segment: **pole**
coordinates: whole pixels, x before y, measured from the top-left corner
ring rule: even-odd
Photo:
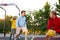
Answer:
[[[5,30],[6,26],[6,10],[2,7],[0,7],[2,9],[5,11],[5,15],[3,16],[5,16],[4,23],[4,32],[3,30],[4,34],[4,40],[5,40],[6,32]]]
[[[6,9],[5,11],[5,17],[4,26],[4,30],[6,30]],[[4,39],[6,35],[6,31],[4,31]]]
[[[19,12],[19,16],[20,14],[20,10],[17,5],[15,5]]]

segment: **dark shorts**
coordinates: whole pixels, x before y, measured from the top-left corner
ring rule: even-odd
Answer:
[[[60,36],[60,33],[56,33],[59,34]]]
[[[16,29],[11,29],[11,33],[16,33]]]

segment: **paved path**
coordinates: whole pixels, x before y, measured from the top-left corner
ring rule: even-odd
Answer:
[[[28,35],[28,40],[45,40],[45,35]],[[9,40],[9,36],[11,35],[7,34],[6,33],[6,38],[4,39],[4,35],[2,34],[0,34],[0,40],[5,40]],[[60,40],[60,36],[57,36],[49,38],[51,40]],[[16,39],[19,40],[24,40],[24,34],[23,36],[22,34],[20,39]],[[13,40],[12,38],[11,40]]]
[[[6,37],[4,39],[4,34],[0,34],[0,40],[15,40],[13,39],[9,39],[10,35],[11,34],[6,34]],[[24,40],[25,38],[25,36],[23,35],[21,35],[21,38],[17,38],[17,40]],[[33,35],[28,35],[28,40],[31,40]]]

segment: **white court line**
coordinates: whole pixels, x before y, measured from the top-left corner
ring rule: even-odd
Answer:
[[[32,40],[36,37],[34,35],[31,40]]]

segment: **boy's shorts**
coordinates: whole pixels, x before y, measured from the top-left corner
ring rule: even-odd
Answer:
[[[16,33],[16,29],[11,29],[11,33],[15,34]]]
[[[29,32],[28,31],[27,27],[17,27],[16,30],[16,34],[19,34],[22,29],[23,33],[25,32]]]

